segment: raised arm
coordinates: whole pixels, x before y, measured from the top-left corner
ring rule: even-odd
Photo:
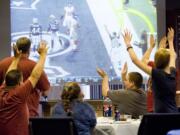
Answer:
[[[108,29],[106,25],[104,25],[105,29],[108,34],[109,38],[112,39],[112,36]]]
[[[101,76],[103,80],[102,81],[102,95],[105,97],[107,97],[107,92],[109,91],[109,87],[108,76],[105,72],[105,71],[99,68],[97,68],[97,73]]]
[[[172,28],[168,28],[168,41],[169,45],[170,57],[169,67],[174,67],[175,68],[176,54],[175,49],[174,51],[174,46],[173,42],[174,38],[174,29]]]
[[[127,64],[127,63],[126,61],[121,71],[122,82],[124,83],[127,79],[126,78],[128,69]]]
[[[159,43],[159,49],[162,48],[166,48],[167,46],[166,41],[167,43],[167,37],[165,36],[163,37],[162,37]]]
[[[153,35],[151,33],[150,38],[150,46],[146,51],[143,56],[141,61],[146,64],[148,63],[149,59],[153,49],[155,46],[155,39]]]
[[[29,78],[28,77],[28,81],[29,79],[33,87],[34,88],[40,77],[42,72],[43,72],[44,65],[47,53],[47,43],[45,41],[41,41],[40,44],[40,48],[39,46],[38,52],[40,56],[40,58],[38,62],[34,68]]]
[[[22,54],[18,49],[16,45],[15,44],[13,45],[14,55],[13,60],[11,64],[6,72],[7,73],[12,70],[17,69],[17,66],[21,57],[21,53]]]
[[[148,66],[146,66],[148,65],[144,63],[140,60],[138,58],[135,53],[133,49],[133,47],[132,47],[130,42],[131,42],[132,37],[131,33],[127,30],[125,30],[124,33],[123,37],[124,39],[125,45],[126,43],[127,50],[131,59],[134,64],[146,73],[150,75],[151,75],[151,72],[152,68]]]

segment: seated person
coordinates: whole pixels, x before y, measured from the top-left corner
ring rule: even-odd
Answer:
[[[75,125],[77,129],[79,135],[90,135],[96,125],[96,118],[95,113],[92,107],[87,103],[83,102],[83,98],[84,96],[78,83],[74,82],[69,82],[64,85],[63,90],[61,97],[61,101],[56,104],[53,110],[53,116],[57,117],[60,116],[72,116],[74,119]]]
[[[3,135],[28,135],[28,125],[29,113],[27,105],[27,101],[28,97],[33,91],[33,89],[38,81],[43,71],[43,69],[47,52],[46,43],[47,42],[42,42],[41,41],[39,50],[40,58],[38,62],[32,71],[31,75],[29,76],[27,80],[23,83],[23,79],[22,72],[18,70],[17,71],[17,66],[20,59],[21,55],[18,51],[18,49],[16,49],[15,58],[14,56],[13,60],[6,73],[5,80],[3,86],[1,86],[0,91],[0,134]]]
[[[141,115],[145,114],[147,112],[146,105],[146,95],[145,91],[141,89],[143,79],[141,74],[137,72],[129,72],[126,78],[127,70],[127,64],[126,62],[121,72],[122,76],[122,79],[125,86],[125,89],[123,90],[109,90],[108,76],[103,70],[98,68],[97,70],[98,74],[102,77],[102,93],[104,97],[108,97],[107,96],[111,99],[113,104],[117,105],[118,111],[119,109],[120,114],[127,114],[132,115],[132,118],[138,118],[140,114]]]

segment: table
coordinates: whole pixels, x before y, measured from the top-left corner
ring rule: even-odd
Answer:
[[[114,121],[112,118],[108,117],[98,117],[97,120],[97,127],[100,128],[112,127],[114,129],[115,135],[137,135],[139,126],[141,121],[138,119],[133,119],[125,121]]]

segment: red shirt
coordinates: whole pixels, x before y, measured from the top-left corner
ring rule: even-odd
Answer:
[[[39,105],[40,93],[41,92],[48,90],[49,90],[50,86],[50,84],[46,75],[45,72],[43,72],[36,86],[34,91],[32,92],[31,93],[29,97],[28,95],[28,99],[27,101],[28,107],[30,114],[30,116],[38,116],[38,109]],[[37,63],[25,57],[22,57],[18,65],[18,69],[23,72],[23,79],[26,80],[30,75],[33,69],[36,64]],[[7,57],[9,58],[6,58],[1,61],[0,62],[0,86],[4,80],[4,77],[7,70],[12,61],[12,57]]]
[[[147,91],[147,112],[153,112],[153,96],[152,91]]]
[[[147,112],[153,112],[154,108],[153,102],[153,98],[152,85],[152,81],[149,77],[148,84],[147,97]]]
[[[28,124],[29,114],[26,101],[27,101],[27,97],[29,96],[31,91],[33,90],[31,82],[28,80],[23,84],[16,87],[7,89],[8,88],[1,88],[0,91],[0,135],[28,135]]]

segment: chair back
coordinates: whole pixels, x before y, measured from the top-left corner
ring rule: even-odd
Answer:
[[[140,124],[138,132],[138,135],[166,135],[168,131],[176,129],[180,129],[180,113],[173,114],[167,113],[169,114],[165,113],[151,113],[153,114],[148,114],[144,115]]]
[[[63,135],[61,134],[66,135],[78,135],[78,134],[75,127],[73,120],[73,118],[71,117],[52,118],[44,117],[46,118],[31,118],[29,119],[29,123],[30,135]]]

